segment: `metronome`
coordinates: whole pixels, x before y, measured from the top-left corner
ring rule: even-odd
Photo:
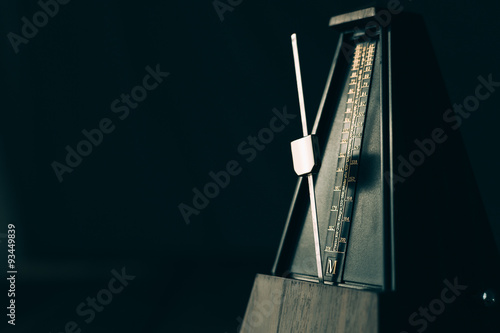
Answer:
[[[309,136],[306,120],[296,36],[292,34],[292,42],[304,137],[292,142],[293,166],[299,178],[271,276],[257,275],[240,332],[498,332],[498,307],[495,292],[499,290],[498,254],[460,135],[449,123],[450,102],[421,16],[368,8],[331,18],[330,25],[341,32],[321,103]],[[384,25],[376,19],[384,14]]]

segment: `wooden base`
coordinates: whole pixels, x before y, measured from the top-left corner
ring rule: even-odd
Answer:
[[[265,275],[257,275],[252,291],[240,332],[264,333],[275,332],[280,333],[301,332],[312,332],[375,333],[379,333],[379,313],[378,309],[379,297],[377,293],[323,285]]]

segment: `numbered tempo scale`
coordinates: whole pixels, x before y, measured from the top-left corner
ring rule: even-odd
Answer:
[[[335,178],[333,200],[326,239],[326,246],[324,252],[326,270],[325,275],[325,282],[339,282],[343,265],[343,261],[347,246],[355,196],[357,174],[368,100],[376,41],[358,43],[355,48],[349,79],[348,95],[342,129],[338,160]]]
[[[366,9],[331,17],[330,24],[340,35],[322,99],[309,135],[306,120],[296,36],[291,36],[304,137],[292,142],[293,167],[299,178],[271,275],[257,275],[242,326],[241,332],[414,332],[418,330],[429,332],[498,332],[500,313],[494,300],[500,279],[498,272],[498,255],[460,135],[457,131],[449,130],[441,117],[451,105],[421,16],[402,13],[391,16],[389,25],[379,26],[376,16],[390,14],[388,10]],[[418,313],[419,309],[440,297],[452,282],[465,288],[452,304],[446,303],[446,313],[431,321]],[[402,163],[416,148],[415,139],[433,148],[434,152],[409,175]],[[438,128],[447,139],[441,146],[429,140]],[[464,248],[470,241],[471,224],[477,241],[473,252]],[[254,320],[255,313],[262,312],[262,304],[269,305],[259,321]]]

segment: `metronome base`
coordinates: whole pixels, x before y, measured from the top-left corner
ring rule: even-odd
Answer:
[[[256,277],[240,332],[245,333],[264,333],[275,332],[279,333],[302,332],[313,332],[318,333],[327,332],[360,333],[379,333],[379,294],[360,290],[332,286],[258,274]]]

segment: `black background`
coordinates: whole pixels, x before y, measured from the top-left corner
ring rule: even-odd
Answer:
[[[321,97],[339,35],[327,26],[330,16],[377,3],[358,1],[245,1],[224,13],[222,22],[211,1],[70,1],[16,54],[6,36],[10,31],[20,35],[23,15],[30,19],[40,8],[35,1],[3,1],[0,5],[1,34],[0,185],[0,234],[7,234],[7,223],[16,224],[16,251],[18,271],[16,327],[9,330],[21,332],[63,332],[67,322],[76,321],[84,332],[236,332],[244,312],[255,273],[270,273],[296,182],[289,151],[289,142],[301,136],[301,131],[290,38],[290,33],[298,33],[306,107],[311,125]],[[474,92],[480,75],[500,81],[498,5],[492,1],[445,1],[416,0],[400,2],[406,11],[418,12],[424,16],[452,103],[459,103]],[[496,240],[500,244],[500,212],[497,205],[500,162],[496,153],[499,92],[495,92],[460,127]],[[237,160],[243,169],[187,226],[177,207],[181,202],[192,206],[193,188],[201,189],[210,180],[209,171],[222,171],[230,160]],[[74,148],[83,137],[81,131],[95,129],[102,118],[110,118],[116,126],[81,164],[59,182],[50,164],[54,161],[64,162],[67,144]],[[88,325],[75,311],[76,306],[106,287],[114,269],[122,270],[137,277]],[[156,67],[171,74],[123,121],[110,108],[111,102],[141,83],[147,66]],[[269,125],[273,108],[285,108],[297,117],[249,163],[236,149],[240,143]],[[6,239],[1,238],[0,269],[5,273],[7,257]],[[6,290],[1,292],[1,308],[7,306]],[[3,312],[1,327],[7,326]]]

